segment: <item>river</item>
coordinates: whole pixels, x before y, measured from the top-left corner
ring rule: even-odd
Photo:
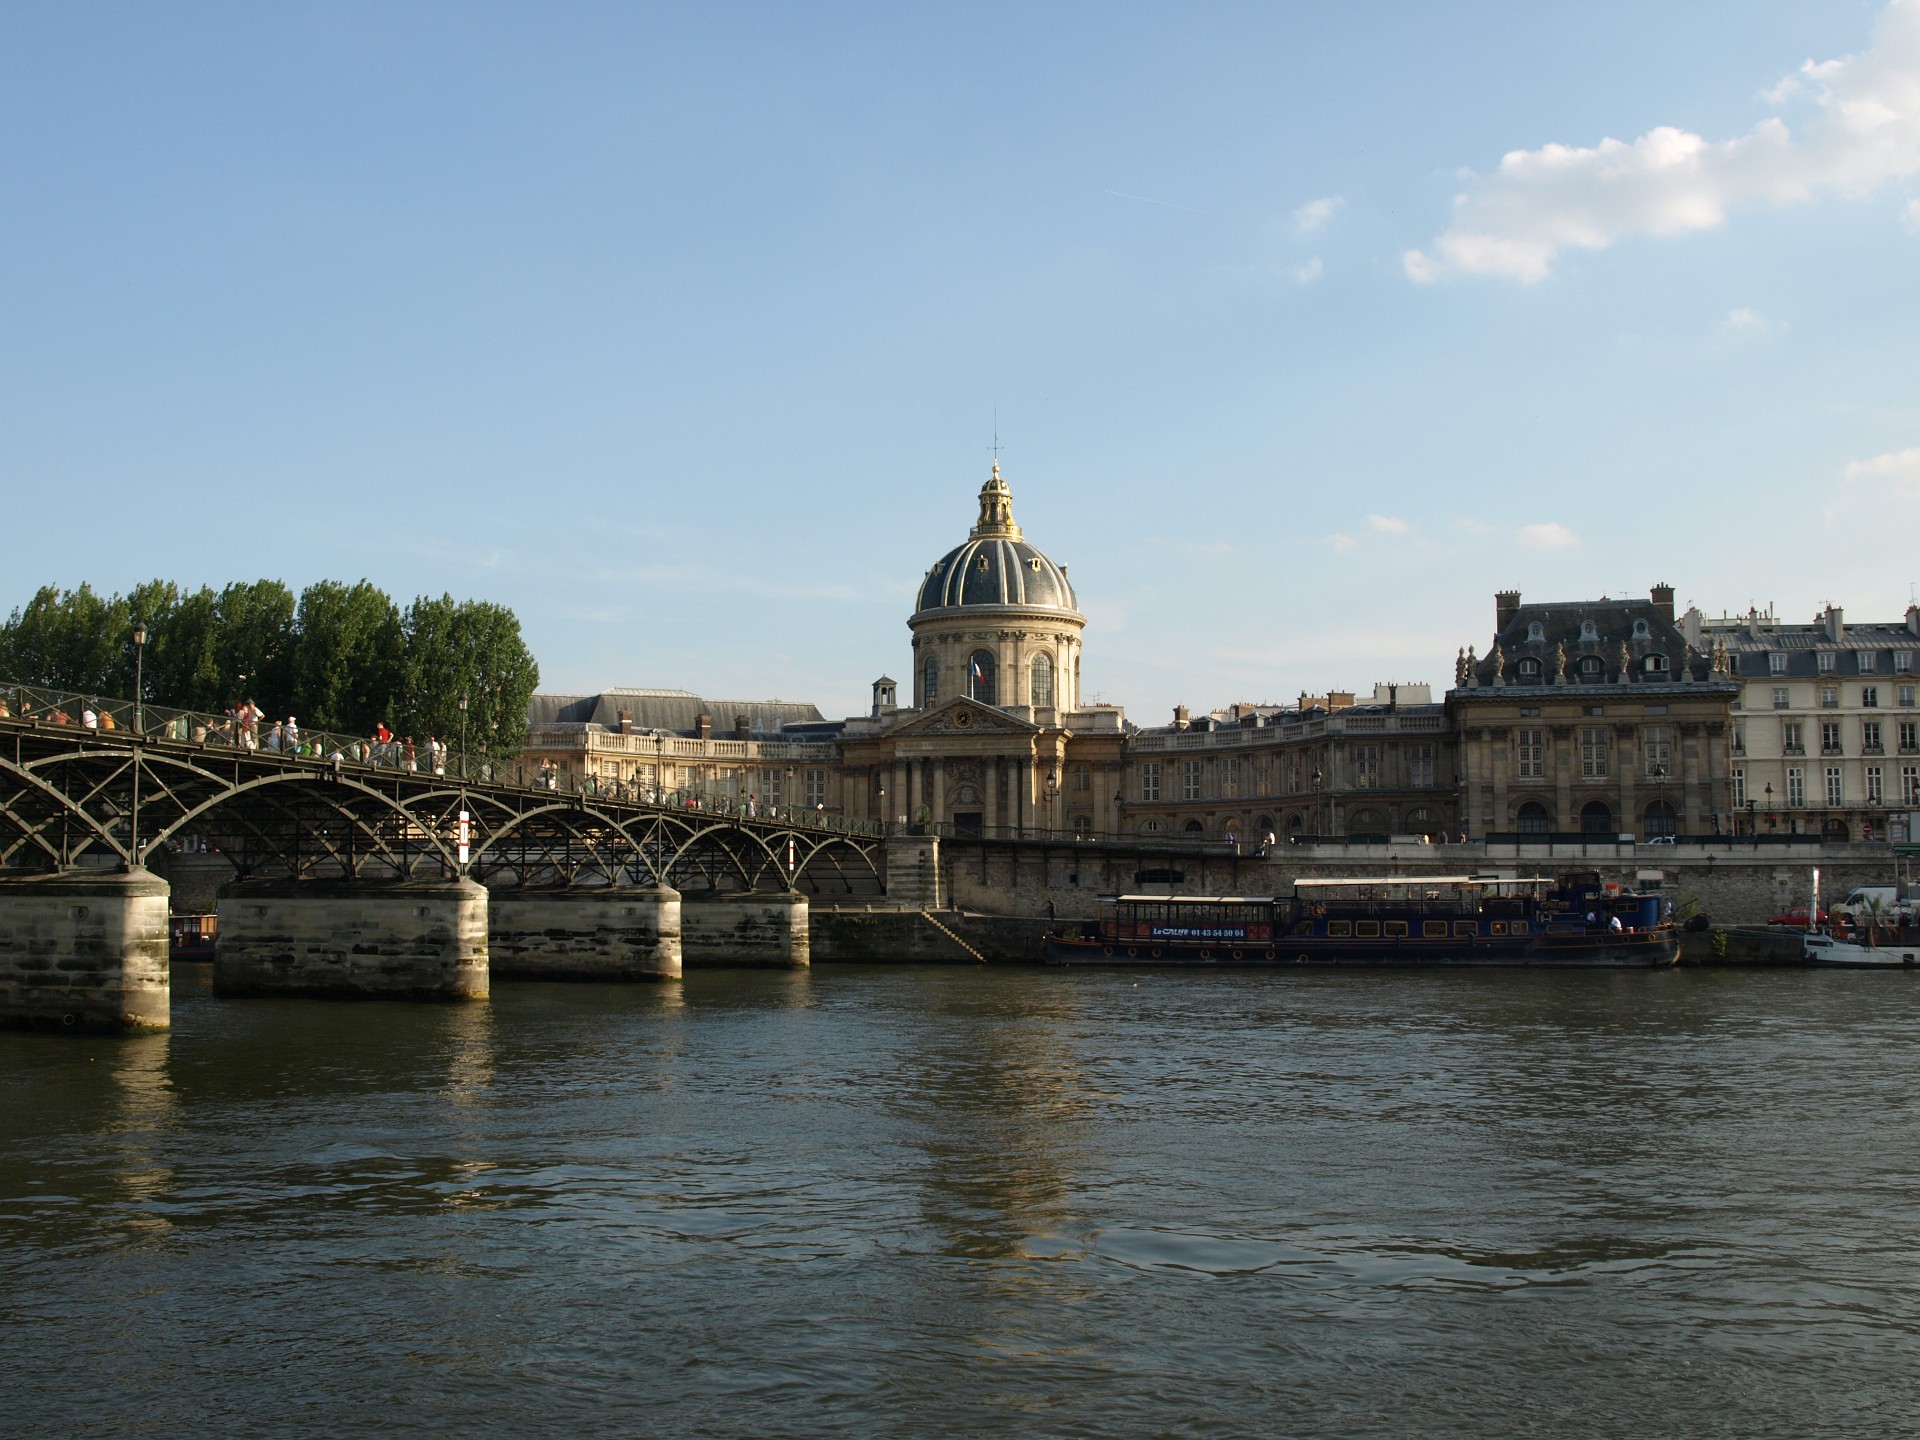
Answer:
[[[1137,972],[821,967],[811,972],[699,972],[657,988],[499,984],[491,1002],[458,1006],[214,1000],[205,966],[179,966],[171,1034],[122,1040],[0,1035],[0,1433],[8,1435],[698,1435],[1887,1436],[1915,1425],[1920,1318],[1920,975],[1827,972]]]

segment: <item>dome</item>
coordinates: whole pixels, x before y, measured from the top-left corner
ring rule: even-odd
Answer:
[[[1020,528],[1013,522],[1010,489],[1001,477],[997,463],[980,493],[981,514],[967,541],[949,551],[927,572],[914,613],[982,607],[1042,608],[1077,613],[1075,598],[1064,569],[1024,540]]]

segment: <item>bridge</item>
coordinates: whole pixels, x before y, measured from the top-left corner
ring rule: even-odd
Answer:
[[[805,895],[882,896],[891,838],[877,825],[788,807],[747,815],[722,796],[538,783],[461,753],[429,757],[411,747],[337,735],[260,733],[225,717],[0,683],[0,1021],[121,1028],[164,1023],[167,885],[152,872],[181,850],[217,852],[234,872],[221,894],[216,988],[232,993],[484,995],[490,950],[495,971],[545,956],[557,973],[662,978],[679,974],[683,941],[775,963],[805,963]],[[109,999],[81,1003],[89,986]]]

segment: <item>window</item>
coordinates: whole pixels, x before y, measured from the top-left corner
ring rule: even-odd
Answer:
[[[1517,678],[1521,683],[1538,684],[1542,679],[1542,668],[1539,659],[1529,657],[1521,659],[1517,664],[1516,669]]]
[[[1825,803],[1830,809],[1842,806],[1842,768],[1837,766],[1826,766],[1824,770],[1825,792]]]
[[[1432,786],[1435,782],[1435,747],[1431,745],[1417,744],[1408,747],[1408,784],[1415,787]]]
[[[1580,634],[1582,640],[1597,640],[1597,625],[1594,620],[1582,620]]]
[[[1836,656],[1834,652],[1828,651],[1821,651],[1816,653],[1816,668],[1819,673],[1825,674],[1834,673],[1836,668]]]
[[[1899,748],[1903,751],[1911,751],[1920,747],[1920,738],[1915,734],[1920,728],[1920,722],[1908,721],[1899,721],[1898,726]]]
[[[1378,788],[1381,782],[1379,746],[1361,745],[1354,747],[1354,778],[1356,789]]]
[[[1856,656],[1857,673],[1874,673],[1877,668],[1877,652],[1869,651],[1857,651]]]
[[[1668,672],[1668,660],[1666,655],[1656,653],[1647,655],[1643,661],[1643,672],[1649,675],[1662,675]]]
[[[1579,734],[1581,765],[1581,778],[1586,779],[1606,779],[1608,774],[1608,737],[1605,727],[1581,727]]]
[[[1865,782],[1865,800],[1868,805],[1878,806],[1884,803],[1883,796],[1882,767],[1876,765],[1866,767],[1864,772]]]
[[[1668,726],[1651,726],[1642,731],[1645,772],[1649,777],[1670,776],[1672,768],[1672,732]]]
[[[1084,792],[1090,791],[1091,786],[1090,765],[1083,763],[1079,763],[1070,767],[1070,786],[1073,791]]]
[[[986,704],[996,704],[995,683],[996,661],[992,653],[985,650],[975,650],[968,661],[968,694],[972,698]]]
[[[1529,641],[1540,641],[1544,639],[1544,627],[1542,622],[1536,620],[1529,623],[1527,637]]]
[[[1517,813],[1516,824],[1519,833],[1525,835],[1547,835],[1550,831],[1550,816],[1545,807],[1537,802],[1528,802],[1521,805]]]
[[[1768,652],[1768,669],[1770,674],[1785,674],[1787,670],[1787,657],[1784,652]]]
[[[1789,687],[1773,687],[1771,692],[1772,708],[1777,709],[1785,709],[1789,707],[1790,701]]]
[[[1743,767],[1733,767],[1731,772],[1732,788],[1732,803],[1736,808],[1744,807],[1747,802],[1745,776]]]
[[[1862,720],[1861,727],[1863,751],[1867,753],[1878,753],[1882,752],[1881,725],[1878,720]]]
[[[1190,801],[1202,798],[1201,772],[1203,768],[1199,759],[1188,759],[1180,761],[1181,773],[1182,799]]]
[[[1604,663],[1598,656],[1585,656],[1577,662],[1577,673],[1582,683],[1601,683],[1604,679]]]
[[[809,769],[804,772],[805,802],[809,808],[818,808],[825,805],[827,772],[821,769]]]
[[[937,657],[929,655],[924,662],[923,673],[922,699],[923,705],[931,705],[938,697],[938,687],[939,667]]]
[[[1239,793],[1240,761],[1239,757],[1226,757],[1221,760],[1221,794],[1223,798],[1237,798]]]
[[[1030,669],[1030,685],[1031,705],[1037,708],[1051,708],[1054,703],[1054,667],[1051,657],[1043,653],[1034,657]]]
[[[1821,722],[1820,729],[1821,749],[1823,754],[1842,754],[1842,747],[1839,722],[1835,721]]]
[[[1909,765],[1901,767],[1902,804],[1909,806],[1920,804],[1920,767]]]
[[[1894,670],[1899,673],[1906,673],[1912,670],[1912,656],[1910,651],[1893,651],[1892,656],[1892,665]]]
[[[1818,697],[1820,708],[1838,708],[1839,702],[1839,692],[1836,686],[1821,686]]]
[[[1632,634],[1635,639],[1642,639],[1649,638],[1650,632],[1648,622],[1643,619],[1636,619],[1633,624]]]
[[[1731,749],[1734,754],[1745,754],[1744,733],[1744,725],[1736,722],[1731,729]]]
[[[1160,764],[1156,762],[1143,762],[1140,768],[1140,799],[1144,802],[1157,802],[1160,798]]]
[[[1796,720],[1782,721],[1783,750],[1787,753],[1804,753],[1804,745],[1803,722]]]
[[[1788,767],[1786,774],[1786,805],[1791,808],[1802,808],[1805,803],[1804,769],[1800,767]]]
[[[1861,695],[1861,708],[1878,708],[1878,687],[1869,685],[1862,688]]]

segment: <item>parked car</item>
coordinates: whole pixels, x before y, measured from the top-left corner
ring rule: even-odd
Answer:
[[[1794,907],[1773,916],[1767,923],[1803,930],[1808,928],[1808,907]],[[1815,928],[1827,925],[1829,918],[1828,910],[1820,909],[1815,915]]]

